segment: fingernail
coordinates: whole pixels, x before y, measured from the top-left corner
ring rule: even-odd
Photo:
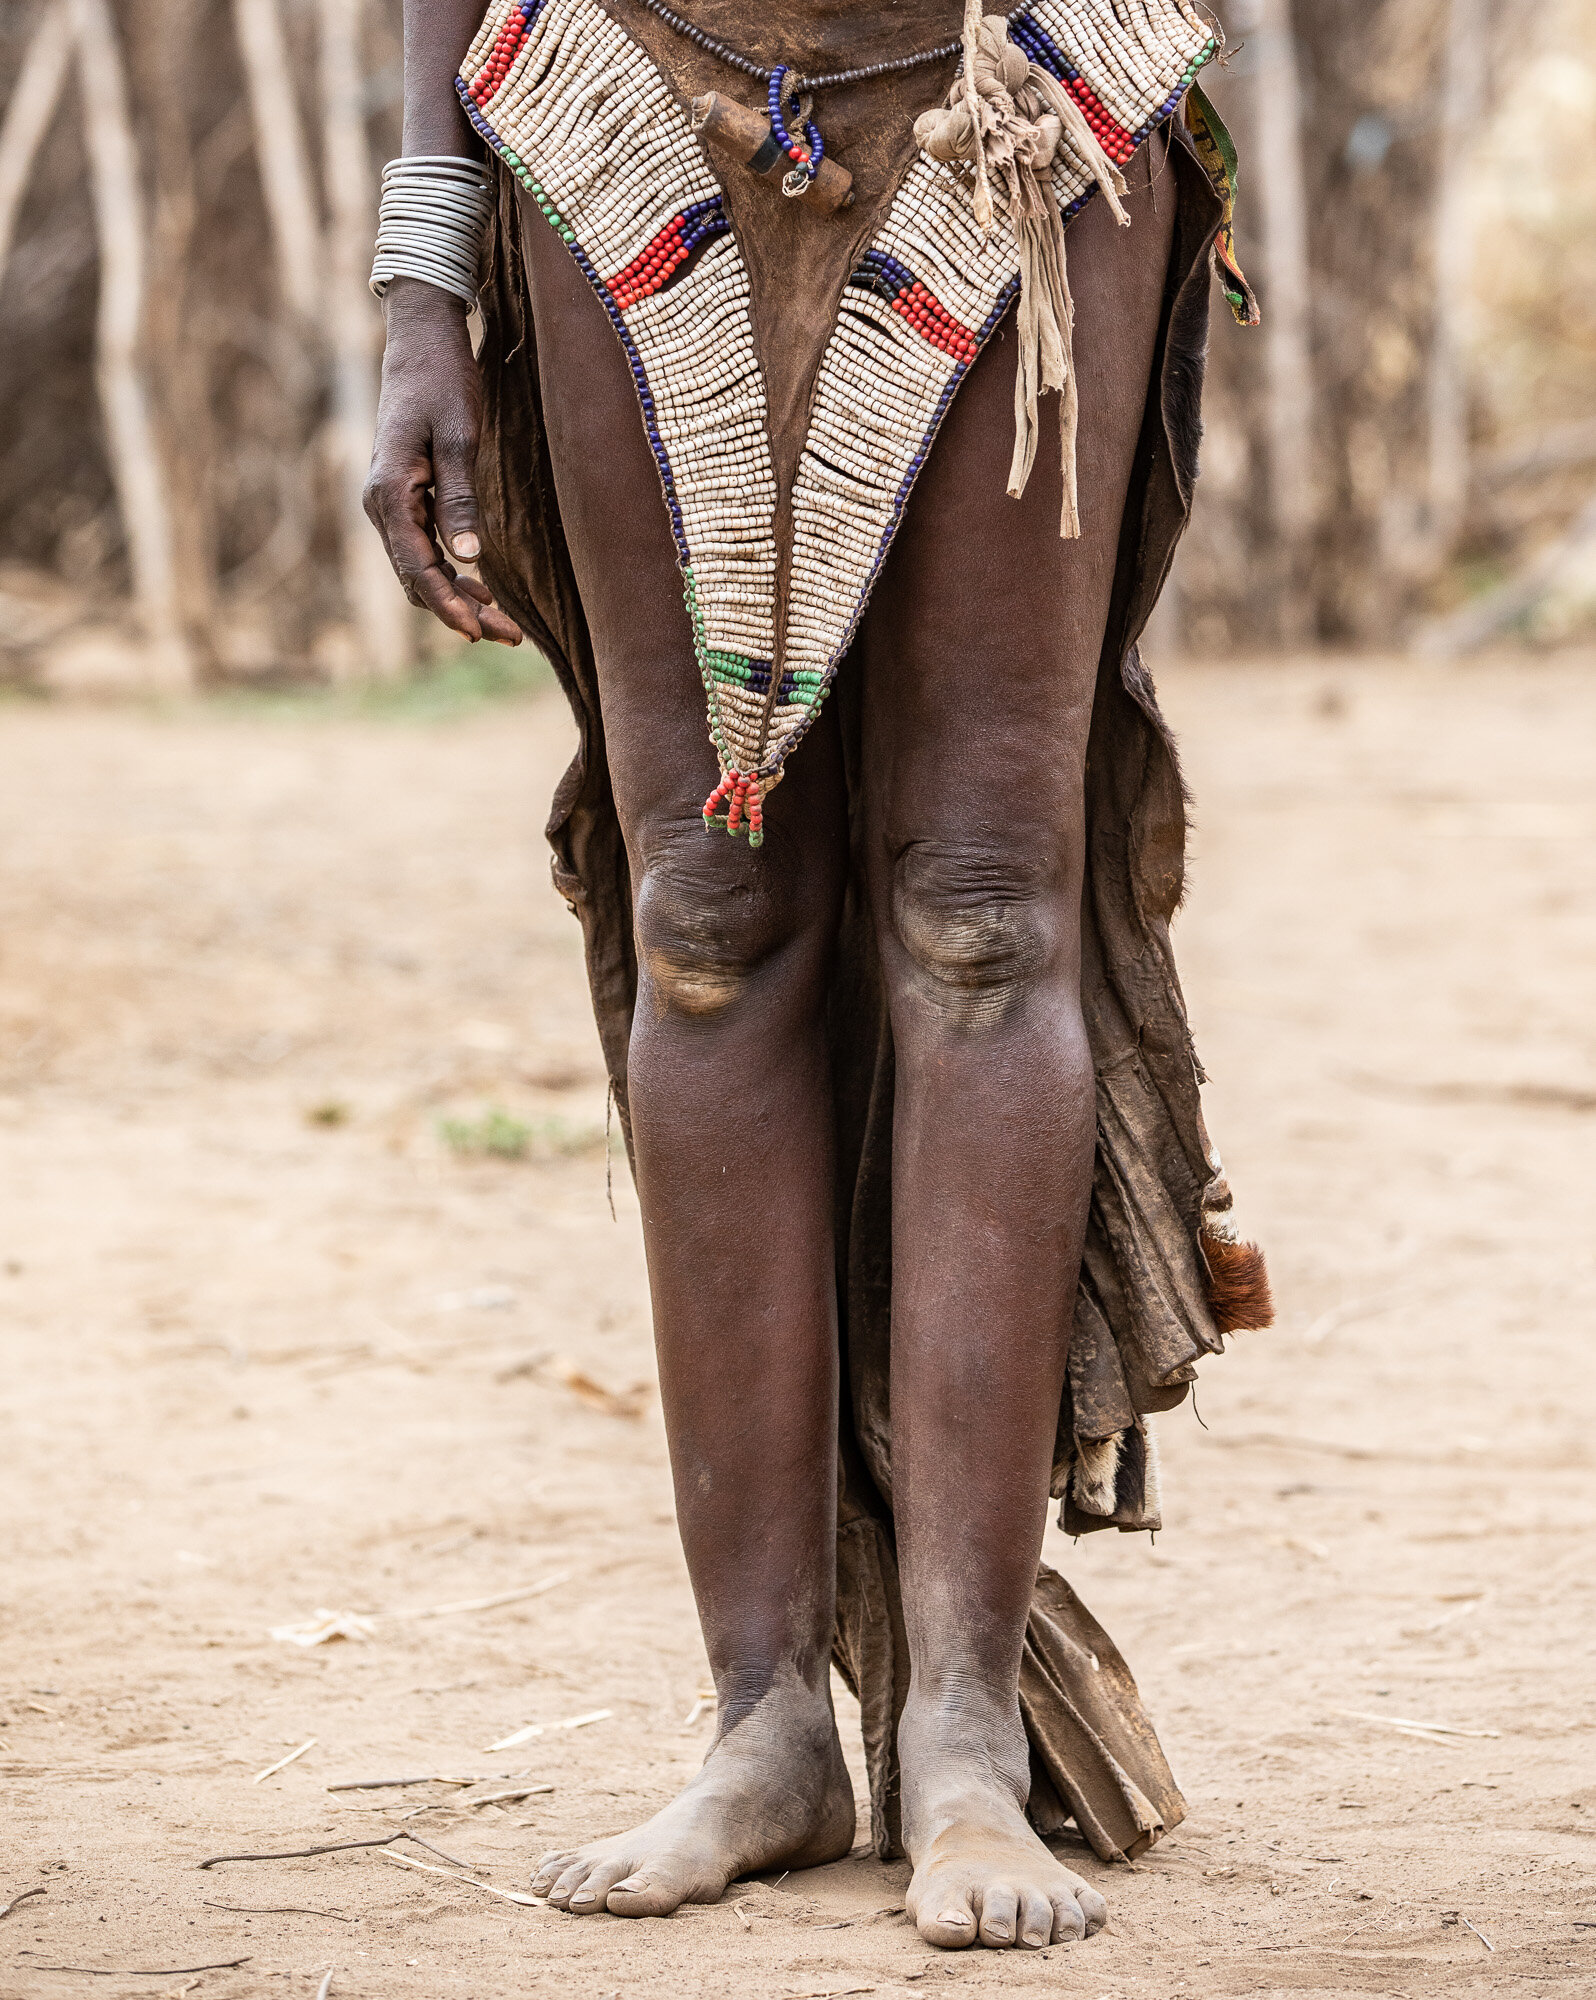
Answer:
[[[475,561],[480,554],[480,540],[474,532],[466,531],[453,538],[452,548],[454,555],[461,561]]]

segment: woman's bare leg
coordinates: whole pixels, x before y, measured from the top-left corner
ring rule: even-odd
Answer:
[[[647,1915],[718,1897],[729,1879],[755,1868],[814,1865],[847,1853],[855,1830],[852,1789],[836,1737],[828,1685],[835,1588],[837,1374],[830,1093],[823,1030],[824,989],[846,862],[846,808],[835,732],[820,728],[769,805],[764,849],[706,832],[699,808],[717,777],[667,520],[626,361],[595,298],[541,218],[531,214],[526,236],[548,428],[561,514],[595,646],[609,757],[632,872],[640,979],[627,1076],[663,1398],[682,1537],[719,1699],[717,1737],[703,1770],[682,1795],[642,1828],[543,1859],[533,1885],[570,1911]]]
[[[900,1733],[905,1841],[915,1868],[908,1901],[924,1937],[942,1946],[1040,1944],[1099,1926],[1103,1899],[1057,1863],[1023,1818],[1030,1773],[1016,1690],[1023,1635],[1035,1577],[1094,1155],[1094,1080],[1078,997],[1085,748],[1120,527],[1159,326],[1174,193],[1153,209],[1143,155],[1131,229],[1120,231],[1099,201],[1069,231],[1081,400],[1079,542],[1058,540],[1060,471],[1045,442],[1023,501],[1003,497],[1012,433],[1013,331],[993,343],[955,402],[869,611],[864,633],[867,848],[898,1057],[893,1186],[892,1456],[894,1509],[913,1673]]]

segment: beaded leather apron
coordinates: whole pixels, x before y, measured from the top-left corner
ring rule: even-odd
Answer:
[[[848,129],[862,114],[892,141],[859,148],[856,200],[840,214],[819,215],[732,167],[719,175],[691,126],[687,105],[700,89],[762,94],[631,1],[494,0],[464,62],[458,89],[473,124],[531,195],[598,295],[628,356],[672,525],[721,781],[704,808],[711,820],[762,839],[762,803],[825,700],[939,427],[958,386],[1015,295],[1021,258],[1000,189],[990,232],[976,222],[973,170],[918,154],[911,116],[939,100],[955,64],[875,82],[840,109],[829,153],[855,161]],[[1008,18],[1012,42],[1068,93],[1110,161],[1123,164],[1175,109],[1217,41],[1186,0],[1034,0]],[[1096,191],[1092,168],[1066,134],[1047,171],[1066,223]],[[926,46],[948,33],[948,7],[914,0],[891,11],[894,52],[923,20]],[[850,51],[869,64],[867,10],[830,9],[846,18]],[[777,334],[759,322],[785,315],[798,321]],[[698,5],[693,20],[710,26],[716,9]]]

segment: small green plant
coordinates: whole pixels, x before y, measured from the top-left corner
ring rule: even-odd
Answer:
[[[533,1136],[532,1127],[498,1107],[489,1107],[478,1119],[443,1118],[438,1123],[439,1135],[452,1152],[461,1157],[489,1157],[505,1159],[524,1159],[529,1152]]]
[[[459,1158],[533,1159],[545,1163],[604,1151],[605,1130],[602,1124],[573,1120],[557,1115],[526,1122],[497,1107],[487,1107],[477,1118],[449,1117],[439,1119],[436,1130],[444,1143]]]
[[[349,1123],[352,1115],[350,1105],[339,1100],[326,1100],[310,1107],[305,1114],[306,1122],[313,1126],[325,1128],[339,1128]]]

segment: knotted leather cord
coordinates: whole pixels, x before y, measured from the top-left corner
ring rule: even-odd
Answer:
[[[1038,395],[1047,390],[1059,391],[1063,493],[1060,536],[1078,538],[1077,464],[1078,394],[1072,358],[1073,306],[1068,284],[1063,222],[1049,169],[1065,136],[1104,193],[1119,224],[1129,226],[1121,199],[1126,183],[1102,148],[1075,99],[1010,40],[1005,16],[980,14],[980,0],[967,0],[964,36],[965,60],[944,107],[924,114],[915,123],[915,137],[928,156],[941,161],[968,160],[975,164],[974,215],[984,235],[993,227],[992,182],[1004,188],[1020,261],[1021,288],[1017,318],[1018,354],[1015,396],[1016,439],[1007,492],[1018,498],[1028,483],[1039,439]]]

